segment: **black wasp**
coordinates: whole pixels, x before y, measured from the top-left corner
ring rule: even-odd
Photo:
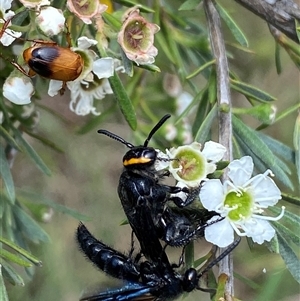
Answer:
[[[185,215],[185,211],[166,206],[167,201],[173,201],[178,207],[183,207],[192,202],[198,193],[199,189],[192,190],[160,184],[160,179],[169,174],[165,172],[160,173],[154,170],[155,160],[159,159],[154,148],[148,147],[148,143],[152,136],[170,116],[166,115],[151,131],[143,146],[136,147],[117,136],[109,132],[101,130],[100,132],[121,142],[130,148],[123,158],[124,170],[120,178],[118,190],[123,207],[132,228],[141,246],[141,252],[148,260],[140,262],[142,254],[133,257],[133,246],[129,257],[107,246],[93,237],[82,224],[77,229],[77,239],[82,250],[91,261],[102,270],[112,276],[126,281],[123,286],[116,289],[112,289],[81,299],[86,301],[109,300],[159,300],[172,299],[184,292],[189,292],[195,289],[200,289],[198,283],[201,276],[209,269],[229,253],[239,242],[238,240],[214,261],[210,263],[205,270],[199,273],[193,268],[187,269],[183,274],[176,272],[175,268],[180,266],[171,265],[164,249],[161,245],[159,238],[163,239],[171,245],[184,245],[196,237],[203,235],[203,230],[207,225],[206,221],[210,218],[206,212],[203,216]],[[183,190],[188,197],[184,200],[175,195]],[[191,216],[194,221],[190,222]]]
[[[80,247],[83,252],[96,266],[109,275],[124,281],[123,285],[117,288],[108,289],[93,295],[84,297],[79,300],[84,301],[105,301],[156,300],[171,300],[177,297],[184,292],[190,292],[195,289],[203,290],[199,286],[199,278],[232,251],[240,241],[238,240],[231,245],[217,258],[208,264],[204,270],[198,273],[196,269],[192,268],[187,269],[183,274],[176,272],[174,267],[167,262],[159,260],[156,262],[145,261],[139,262],[141,258],[138,254],[135,258],[131,255],[127,256],[109,247],[94,237],[83,224],[80,224],[77,230],[76,237]]]
[[[170,174],[166,171],[159,171],[155,170],[155,162],[161,160],[165,161],[169,159],[159,157],[158,153],[154,148],[147,145],[154,134],[171,115],[166,114],[150,132],[147,138],[142,146],[135,146],[116,135],[106,130],[99,130],[98,133],[103,134],[122,143],[130,149],[123,157],[123,163],[124,169],[120,177],[118,192],[123,208],[130,224],[135,234],[141,245],[142,253],[149,259],[156,259],[160,256],[161,251],[158,245],[151,245],[148,238],[150,231],[153,236],[157,236],[171,246],[183,246],[187,244],[192,240],[203,235],[208,220],[217,213],[208,211],[204,209],[192,213],[188,210],[178,209],[189,205],[199,194],[200,187],[196,188],[178,187],[165,185],[161,183],[162,179]],[[186,193],[186,200],[175,195],[180,192]],[[153,221],[146,225],[145,220],[149,219],[149,215]],[[171,201],[177,206],[167,206]],[[153,223],[154,225],[152,230],[149,225]]]

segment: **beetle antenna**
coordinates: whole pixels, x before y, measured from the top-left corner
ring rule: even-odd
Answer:
[[[117,135],[106,130],[103,130],[101,129],[97,131],[100,135],[101,134],[108,136],[108,137],[113,139],[119,142],[120,142],[126,146],[131,149],[131,148],[135,148],[133,147],[135,146],[130,143],[124,140],[124,139]]]
[[[163,124],[167,119],[171,117],[171,115],[170,114],[166,114],[166,115],[161,118],[161,119],[155,126],[151,131],[148,136],[144,143],[144,147],[147,147],[150,140],[154,134]]]
[[[219,262],[235,249],[240,242],[241,240],[241,238],[239,237],[230,245],[229,245],[227,249],[216,258],[208,264],[204,270],[199,273],[197,278],[199,279],[200,278],[208,271]]]

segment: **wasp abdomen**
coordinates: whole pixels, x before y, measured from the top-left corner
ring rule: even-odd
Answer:
[[[79,244],[80,248],[90,261],[91,261],[100,269],[112,276],[120,279],[124,278],[130,280],[138,280],[140,276],[140,273],[137,267],[129,257],[111,248],[95,238],[87,229],[82,223],[77,227],[76,237]]]

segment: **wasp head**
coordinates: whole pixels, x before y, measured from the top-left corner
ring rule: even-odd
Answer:
[[[155,149],[151,147],[138,146],[131,149],[124,155],[123,160],[123,164],[125,168],[136,168],[141,169],[148,168],[154,165],[155,162],[157,158],[157,153]]]
[[[153,148],[148,146],[148,144],[154,134],[163,124],[171,115],[167,114],[161,118],[161,119],[154,127],[150,132],[147,138],[142,146],[136,146],[126,141],[122,138],[106,130],[98,130],[98,133],[103,134],[109,137],[118,141],[127,146],[130,150],[124,155],[123,160],[123,164],[125,168],[132,169],[138,169],[142,170],[153,166],[157,158],[157,151]]]

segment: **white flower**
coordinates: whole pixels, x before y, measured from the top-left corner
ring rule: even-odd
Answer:
[[[138,65],[144,65],[153,64],[158,53],[157,49],[154,45],[154,34],[158,32],[161,28],[157,25],[149,22],[138,13],[140,13],[139,9],[135,6],[127,10],[124,14],[123,18],[124,20],[121,29],[118,34],[118,41],[128,59],[134,61]]]
[[[67,0],[67,5],[68,9],[85,23],[88,24],[92,24],[92,19],[95,18],[99,17],[108,7],[109,6],[100,3],[100,1],[86,1],[79,3],[78,1],[74,0]]]
[[[95,81],[91,83],[83,81],[79,82],[78,81],[68,82],[67,85],[71,91],[71,95],[70,110],[74,112],[78,115],[84,116],[90,113],[96,115],[100,115],[100,112],[97,112],[94,106],[94,99],[103,99],[106,94],[112,94],[113,92],[107,79],[104,78],[99,81],[95,80]]]
[[[36,22],[40,28],[47,36],[51,36],[59,34],[64,29],[65,23],[65,18],[61,10],[55,8],[50,6],[41,9],[38,13],[36,18]]]
[[[155,150],[157,154],[157,158],[154,163],[154,167],[156,171],[159,171],[164,169],[168,167],[169,165],[170,160],[169,156],[158,149],[155,149]]]
[[[0,10],[4,16],[5,11],[6,11],[11,8],[11,6],[12,0],[1,0],[0,3]]]
[[[96,45],[98,42],[96,40],[87,38],[88,37],[83,36],[78,38],[77,43],[79,49],[87,49],[91,47],[92,46]]]
[[[169,170],[177,181],[182,182],[187,186],[192,187],[199,186],[202,181],[206,179],[207,175],[213,173],[216,169],[216,162],[220,161],[223,157],[226,151],[226,148],[220,144],[212,141],[210,141],[205,143],[202,152],[201,150],[201,146],[198,142],[194,142],[189,145],[181,146],[177,148],[173,148],[169,151],[167,149],[167,154],[169,157]]]
[[[23,34],[20,32],[16,32],[8,28],[11,24],[11,22],[9,22],[7,27],[3,33],[0,39],[1,44],[3,44],[3,46],[8,46],[13,43],[13,41],[17,38],[18,38]],[[6,14],[5,11],[11,6],[9,2],[12,2],[10,1],[0,1],[0,15],[4,16],[3,17],[3,20],[1,17],[0,19],[0,23],[4,23],[4,20],[7,21],[8,21],[16,14],[12,11],[8,11]],[[1,25],[0,28],[2,27]]]
[[[48,0],[38,0],[40,1],[34,0],[20,0],[21,3],[27,8],[32,9],[36,9],[34,10],[38,11],[42,8],[40,7],[48,6],[50,5],[50,1]]]
[[[263,208],[274,205],[281,199],[281,195],[280,191],[274,182],[268,175],[273,173],[268,169],[264,174],[259,174],[251,178],[253,170],[253,162],[251,157],[245,156],[238,160],[232,161],[228,166],[229,171],[228,174],[230,180],[222,184],[220,180],[216,179],[208,180],[203,186],[200,191],[200,199],[204,207],[210,211],[214,211],[220,214],[224,219],[205,228],[205,236],[206,240],[221,247],[226,247],[234,241],[234,231],[241,236],[251,237],[254,242],[261,244],[265,241],[269,241],[275,236],[275,231],[268,221],[273,221],[278,220],[284,215],[284,207],[282,207],[282,213],[277,217],[272,217],[260,215],[264,212]],[[207,222],[209,223],[219,218],[215,216]]]
[[[58,94],[58,92],[62,89],[63,85],[63,82],[62,81],[54,80],[50,80],[48,90],[48,95],[52,97]]]
[[[112,58],[108,57],[104,58],[102,58],[97,60],[93,62],[93,68],[92,70],[95,75],[100,79],[104,78],[108,78],[112,76],[114,73],[114,61]]]
[[[80,37],[78,40],[78,48],[74,48],[71,50],[75,51],[83,57],[84,61],[84,67],[82,73],[76,80],[67,82],[67,86],[71,92],[70,110],[74,112],[78,115],[84,116],[90,113],[96,115],[100,114],[94,106],[94,99],[103,99],[106,94],[112,94],[113,92],[107,79],[114,74],[115,67],[115,63],[114,59],[109,57],[97,59],[96,54],[87,48],[97,44],[96,40],[89,39],[86,37]],[[51,80],[49,85],[48,94],[51,96],[56,96],[64,84],[60,81]]]
[[[34,93],[34,88],[31,81],[28,77],[24,76],[16,77],[11,76],[6,79],[6,80],[3,86],[3,96],[12,102],[19,105],[23,105],[27,104],[31,102],[30,98]]]
[[[90,113],[96,115],[100,114],[94,106],[94,99],[103,99],[106,94],[112,94],[113,92],[107,79],[109,77],[113,75],[114,71],[114,60],[111,58],[102,58],[93,62],[93,67],[92,72],[85,79],[77,80],[72,82],[68,82],[67,85],[71,92],[70,110],[74,112],[78,115],[84,116]]]

